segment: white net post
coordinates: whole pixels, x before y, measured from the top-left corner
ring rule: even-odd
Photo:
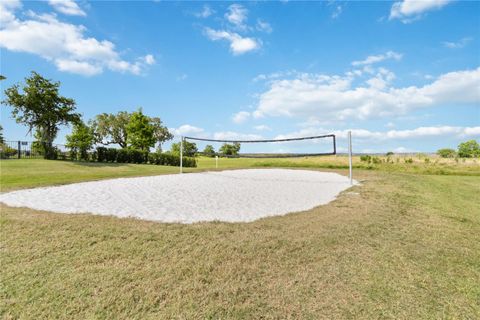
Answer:
[[[215,156],[215,159],[216,169],[218,169],[218,156]]]
[[[183,138],[184,140],[183,136],[181,136],[180,147],[180,173],[183,173]]]
[[[351,131],[348,131],[348,140],[349,164],[349,174],[350,184],[353,185],[352,168],[352,138]]]

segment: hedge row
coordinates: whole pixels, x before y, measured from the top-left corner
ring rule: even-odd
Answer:
[[[177,155],[169,153],[151,153],[148,157],[149,159],[149,163],[159,165],[176,166],[180,166],[180,157]],[[186,167],[196,167],[196,162],[195,158],[189,157],[183,157],[183,166]]]
[[[96,151],[94,154],[94,159],[99,162],[133,163],[141,164],[143,163],[147,163],[159,165],[180,166],[180,156],[168,153],[150,153],[146,151],[142,151],[133,149],[117,149],[113,148],[97,147]],[[196,159],[188,157],[183,157],[183,167],[196,167]]]

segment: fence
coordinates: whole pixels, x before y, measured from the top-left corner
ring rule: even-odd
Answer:
[[[0,143],[0,159],[24,159],[43,158],[44,154],[43,148],[41,146],[38,142],[26,141],[5,141],[2,143]],[[65,145],[57,144],[52,144],[58,151],[59,155],[62,159],[68,157],[68,149]]]

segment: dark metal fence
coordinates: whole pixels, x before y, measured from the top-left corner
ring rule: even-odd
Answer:
[[[28,141],[5,141],[2,143],[0,143],[0,159],[19,159],[40,158],[44,158],[44,152],[42,146],[38,142]],[[57,151],[60,158],[67,158],[69,149],[65,145],[57,144],[53,144]]]

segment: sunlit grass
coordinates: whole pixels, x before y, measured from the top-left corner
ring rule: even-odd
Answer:
[[[0,317],[8,319],[80,318],[147,319],[247,318],[298,319],[340,318],[363,319],[391,318],[400,319],[478,319],[480,315],[480,217],[478,164],[472,161],[456,163],[454,159],[434,165],[448,168],[449,175],[437,175],[427,172],[430,164],[415,158],[413,163],[381,163],[367,171],[356,157],[354,175],[362,184],[342,194],[330,204],[305,212],[263,219],[250,223],[205,223],[189,225],[155,223],[140,220],[88,215],[67,215],[0,206],[1,249],[0,288]],[[3,190],[116,177],[176,173],[178,168],[147,165],[92,164],[37,160],[2,160],[1,184]],[[220,168],[233,168],[282,165],[322,170],[334,165],[341,168],[328,170],[346,174],[346,157],[282,160],[220,159]],[[214,160],[201,157],[197,171],[214,167]],[[418,173],[411,169],[414,164]]]

